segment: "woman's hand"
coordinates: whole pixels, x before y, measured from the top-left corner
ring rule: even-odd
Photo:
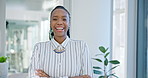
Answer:
[[[47,78],[51,77],[42,70],[38,69],[37,69],[35,74],[38,76],[43,77],[47,77]]]
[[[92,78],[88,75],[84,75],[80,76],[70,77],[71,78]]]
[[[92,78],[88,75],[82,75],[82,78]]]

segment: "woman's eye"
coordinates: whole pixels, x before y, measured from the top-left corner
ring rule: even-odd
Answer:
[[[63,21],[67,21],[67,19],[63,19]]]
[[[53,19],[55,21],[58,19]]]

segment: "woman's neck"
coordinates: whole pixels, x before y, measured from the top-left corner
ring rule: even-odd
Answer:
[[[54,36],[54,38],[59,44],[63,44],[62,43],[66,38],[66,36],[62,37],[60,37]]]

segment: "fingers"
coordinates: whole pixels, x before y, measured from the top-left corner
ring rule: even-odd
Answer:
[[[81,77],[86,78],[92,78],[88,75],[84,75]]]
[[[37,69],[35,74],[41,77],[49,77],[48,73],[47,75],[43,70],[38,69],[38,71]]]

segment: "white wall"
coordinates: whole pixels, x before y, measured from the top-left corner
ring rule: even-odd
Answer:
[[[6,55],[5,54],[5,31],[6,27],[5,16],[5,0],[1,0],[0,3],[0,56]]]
[[[78,39],[83,40],[87,42],[90,49],[91,55],[93,58],[95,54],[99,52],[98,50],[98,46],[102,45],[108,47],[110,47],[111,43],[111,25],[112,27],[111,18],[111,11],[112,7],[111,4],[112,0],[72,0],[72,17],[71,34],[71,38],[76,39]],[[94,60],[91,61],[93,61],[93,65],[94,65]],[[97,66],[98,64],[95,63]],[[96,78],[98,77],[93,77]]]

